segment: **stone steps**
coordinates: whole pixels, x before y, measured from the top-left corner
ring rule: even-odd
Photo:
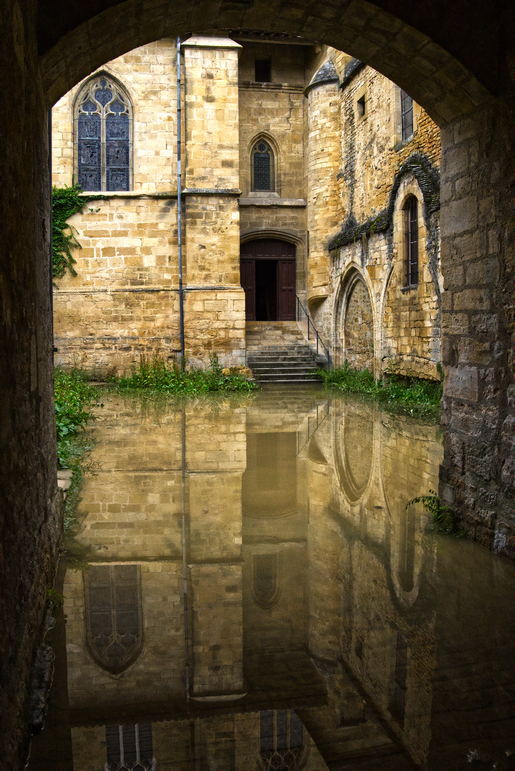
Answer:
[[[255,379],[262,383],[318,383],[322,381],[317,374],[319,366],[316,359],[315,353],[306,342],[297,322],[247,322],[246,328],[247,344],[247,364],[252,371]]]

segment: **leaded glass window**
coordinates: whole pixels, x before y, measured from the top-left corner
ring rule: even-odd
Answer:
[[[414,196],[410,196],[407,201],[404,208],[405,247],[406,277],[406,286],[416,286],[418,283],[419,266],[418,265],[418,201]]]
[[[413,117],[413,99],[403,90],[401,90],[401,135],[402,141],[406,141],[412,137],[414,128]]]
[[[80,92],[76,105],[76,129],[77,177],[79,185],[86,191],[128,191],[131,187],[131,132],[132,112],[129,98],[115,82],[103,74],[89,81]]]
[[[152,723],[141,723],[129,725],[106,725],[106,739],[107,761],[104,767],[104,771],[155,771],[156,762],[153,756]]]
[[[254,146],[252,153],[252,170],[253,174],[252,185],[252,190],[256,192],[274,191],[274,156],[273,151],[269,143],[263,140],[259,140]]]
[[[114,674],[119,674],[135,661],[141,650],[143,639],[142,613],[140,594],[140,578],[139,567],[135,565],[104,565],[90,567],[85,577],[86,603],[87,616],[86,623],[88,647],[91,654],[98,665]]]
[[[295,771],[302,767],[305,756],[305,751],[303,737],[303,724],[293,710],[268,710],[260,712],[260,766],[267,771]]]

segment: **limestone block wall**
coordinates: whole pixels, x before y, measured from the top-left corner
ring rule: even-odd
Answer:
[[[340,164],[340,115],[338,86],[336,72],[324,74],[324,67],[328,67],[330,63],[326,63],[315,76],[308,88],[307,96],[308,100],[307,178],[309,247],[308,262],[308,303],[314,313],[319,305],[329,294],[329,253],[327,247],[332,234],[336,231],[341,215],[335,180]]]
[[[57,363],[67,366],[81,366],[99,373],[129,370],[142,356],[174,359],[181,350],[178,293],[176,55],[175,42],[166,39],[135,50],[107,64],[101,71],[123,83],[132,101],[132,183],[130,193],[107,193],[102,200],[91,201],[69,221],[83,249],[75,249],[77,276],[65,275],[55,293],[54,307]],[[238,365],[244,362],[244,294],[239,283],[239,218],[237,200],[239,180],[238,134],[238,44],[223,38],[191,38],[184,46],[184,177],[183,252],[185,299],[185,349],[190,365],[206,366],[215,354],[223,365]],[[54,185],[70,185],[75,174],[73,109],[81,83],[60,100],[53,111]]]
[[[132,189],[136,192],[161,192],[175,190],[177,186],[176,177],[177,172],[176,155],[177,122],[175,113],[176,97],[176,41],[166,38],[137,48],[109,62],[98,70],[114,77],[125,87],[131,99],[133,110],[133,182]],[[73,175],[77,176],[77,161],[74,149],[74,127],[73,110],[76,98],[85,81],[82,81],[58,101],[52,109],[52,183],[60,187],[72,184]]]
[[[487,105],[475,114],[451,123],[442,134],[445,147],[442,160],[442,268],[444,276],[443,315],[445,382],[444,391],[445,461],[441,471],[441,495],[459,513],[460,523],[481,543],[511,558],[515,556],[515,523],[513,503],[515,496],[515,411],[514,356],[515,318],[513,302],[514,292],[514,253],[515,233],[510,202],[514,177],[512,120],[514,108],[503,99]]]

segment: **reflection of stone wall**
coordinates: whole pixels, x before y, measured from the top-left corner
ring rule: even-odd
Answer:
[[[310,455],[310,520],[309,539],[311,582],[310,603],[310,648],[325,670],[332,712],[324,718],[313,713],[317,731],[329,731],[330,719],[333,726],[332,741],[336,741],[347,711],[347,720],[362,721],[361,738],[370,730],[371,709],[377,710],[419,763],[424,760],[430,739],[431,677],[435,665],[434,652],[433,612],[426,596],[434,567],[434,554],[425,542],[426,518],[418,508],[412,518],[405,508],[407,501],[435,486],[441,451],[434,427],[396,417],[395,430],[389,428],[389,419],[372,404],[356,400],[332,404],[331,415],[315,435],[316,449]],[[351,717],[353,698],[340,699],[337,695],[342,689],[341,679],[346,672],[355,678],[365,702],[364,714]],[[412,574],[412,585],[406,584],[406,570]],[[326,478],[330,493],[318,481]],[[337,670],[340,656],[345,671]],[[402,652],[405,639],[407,647],[405,660]],[[364,464],[360,459],[365,455],[369,460]]]

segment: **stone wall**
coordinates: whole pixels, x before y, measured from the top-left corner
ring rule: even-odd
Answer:
[[[0,475],[0,614],[2,619],[0,635],[0,761],[3,771],[16,771],[24,767],[31,728],[29,703],[31,670],[42,635],[47,589],[53,581],[62,520],[61,497],[57,489],[54,409],[52,399],[52,351],[49,254],[50,250],[50,224],[48,160],[48,123],[39,69],[36,41],[36,8],[32,0],[21,0],[0,6],[0,24],[3,31],[0,58],[0,110],[4,124],[0,146],[0,210],[4,219],[0,233],[0,345],[2,361],[0,367],[0,446],[3,460]]]
[[[445,458],[441,473],[441,492],[446,500],[459,514],[459,522],[481,543],[511,558],[515,557],[515,519],[513,502],[515,498],[514,386],[514,253],[515,233],[510,192],[514,177],[512,120],[514,110],[505,99],[491,104],[475,114],[452,123],[443,131],[442,182],[442,266],[445,287],[443,311],[443,357],[446,375],[444,392]]]

